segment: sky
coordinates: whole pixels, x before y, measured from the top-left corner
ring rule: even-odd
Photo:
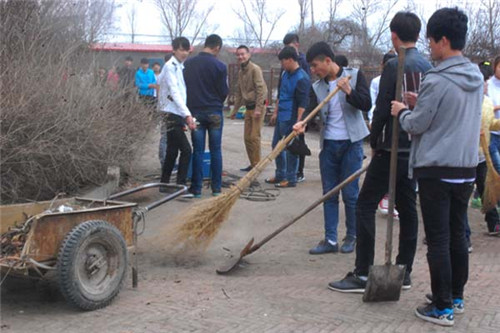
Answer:
[[[167,34],[162,25],[161,18],[153,0],[114,0],[119,6],[116,13],[115,33],[107,36],[109,41],[122,42],[131,42],[130,34],[131,30],[127,15],[135,5],[137,16],[136,34],[149,36],[136,36],[136,42],[143,43],[163,43],[168,42],[163,36]],[[240,0],[198,0],[198,7],[207,8],[211,3],[215,3],[215,8],[209,17],[207,33],[217,33],[224,39],[237,37],[237,29],[242,30],[243,24],[232,10],[241,8]],[[285,10],[285,13],[277,25],[271,36],[270,40],[281,41],[286,32],[293,31],[299,22],[299,6],[297,0],[268,0],[269,12],[272,13],[279,10]],[[315,22],[325,21],[327,17],[329,0],[314,0]],[[429,17],[436,7],[439,0],[413,0],[416,4],[422,6],[423,10],[428,12]],[[352,0],[344,0],[338,12],[339,17],[346,16],[352,8]],[[465,0],[440,0],[444,2],[460,6],[464,4]],[[406,0],[399,0],[398,9],[402,9],[406,4]],[[310,17],[307,18],[306,23],[310,22]],[[475,3],[480,0],[471,0]]]

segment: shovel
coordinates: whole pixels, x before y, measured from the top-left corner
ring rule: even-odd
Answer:
[[[254,239],[253,237],[241,251],[239,256],[231,258],[226,264],[216,270],[217,273],[222,275],[231,272],[240,262],[242,258],[258,250],[262,246],[273,238],[300,219],[316,207],[336,194],[348,184],[357,178],[368,169],[368,164],[366,164],[324,195],[313,203],[299,215],[283,225],[272,233],[270,234],[257,244],[253,245]]]
[[[387,227],[387,231],[385,249],[385,265],[371,265],[363,298],[364,302],[398,301],[400,297],[401,289],[403,283],[406,267],[403,265],[392,265],[392,243],[393,233],[394,211],[397,165],[398,144],[399,132],[399,120],[394,116],[392,128],[392,140],[390,160],[389,191]],[[396,101],[402,101],[402,88],[406,50],[404,47],[400,47],[398,53],[398,62],[396,88]]]

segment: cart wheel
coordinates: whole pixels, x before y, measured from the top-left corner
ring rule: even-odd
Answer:
[[[104,221],[93,220],[85,222],[78,225],[67,234],[60,248],[57,261],[57,272],[60,290],[67,301],[76,306],[85,310],[93,310],[107,306],[118,293],[126,275],[127,261],[127,251],[126,244],[119,230],[112,225]]]

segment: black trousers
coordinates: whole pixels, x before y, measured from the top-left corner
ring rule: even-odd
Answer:
[[[369,272],[369,266],[373,265],[375,250],[375,216],[378,204],[388,191],[390,162],[390,152],[384,151],[378,151],[372,159],[366,174],[365,179],[359,194],[356,209],[357,236],[355,270],[358,275],[367,276]],[[395,263],[405,265],[407,270],[411,274],[417,244],[418,226],[418,217],[416,209],[416,182],[408,177],[408,155],[402,155],[398,156],[395,201],[399,215],[400,228],[398,253]]]
[[[176,183],[179,184],[185,185],[192,151],[190,144],[184,132],[184,121],[182,117],[168,112],[164,119],[166,123],[167,133],[167,144],[166,155],[162,171],[161,182],[169,183],[172,171],[174,167],[177,157],[180,151],[179,163]]]
[[[453,298],[463,298],[464,287],[468,279],[468,265],[469,261],[465,230],[465,217],[467,213],[468,202],[473,189],[473,183],[454,184],[444,182],[438,179],[419,179],[419,195],[428,249],[427,254],[433,296],[438,309],[451,308]]]
[[[483,195],[484,193],[487,168],[486,162],[481,162],[483,163],[479,163],[476,169],[476,178],[475,182],[481,199],[483,199]],[[487,223],[488,231],[493,231],[496,225],[500,223],[500,220],[498,212],[496,208],[493,208],[485,213],[485,220]]]

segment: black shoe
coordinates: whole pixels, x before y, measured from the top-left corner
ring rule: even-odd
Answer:
[[[320,241],[318,245],[311,249],[310,248],[309,254],[314,255],[329,253],[334,253],[338,252],[338,244],[332,245],[327,239]]]
[[[411,289],[411,281],[410,272],[409,274],[406,270],[402,286],[402,290],[407,290]]]
[[[341,253],[350,253],[354,251],[356,242],[356,238],[352,236],[347,236],[344,238],[344,242],[340,250]]]
[[[364,293],[367,282],[363,280],[353,272],[349,272],[344,279],[339,281],[335,281],[330,283],[328,288],[332,290],[347,293]]]
[[[249,166],[245,168],[241,168],[240,171],[244,172],[248,172],[252,170],[254,168],[251,166]]]

